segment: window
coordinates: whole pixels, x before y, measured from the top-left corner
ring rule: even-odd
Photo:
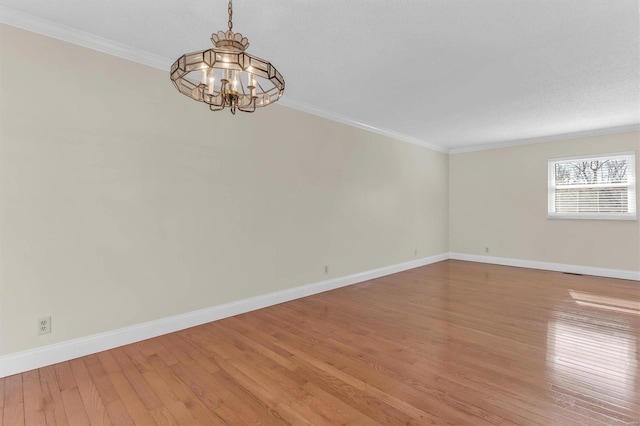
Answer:
[[[594,219],[636,219],[635,153],[604,154],[596,156],[549,159],[548,164],[548,217],[553,218]]]

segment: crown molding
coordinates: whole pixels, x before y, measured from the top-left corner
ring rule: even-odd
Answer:
[[[0,23],[12,26],[94,50],[164,71],[169,70],[172,61],[167,58],[121,43],[64,25],[0,5]],[[640,123],[628,125],[526,139],[474,145],[454,148],[421,139],[395,131],[378,127],[349,117],[288,98],[284,98],[277,101],[280,105],[385,136],[404,142],[416,145],[439,152],[453,154],[502,148],[523,145],[603,135],[621,133],[640,130]]]
[[[439,152],[448,153],[449,149],[442,145],[431,142],[428,142],[418,138],[390,130],[381,128],[352,118],[344,115],[332,112],[301,102],[293,100],[289,98],[283,98],[278,101],[278,104],[297,110],[338,122],[354,127],[362,129],[388,137],[404,142],[424,147]]]
[[[9,8],[0,5],[0,23],[5,24],[84,47],[162,70],[168,70],[172,62],[168,59],[122,43],[98,36],[64,25]]]
[[[561,134],[552,135],[535,138],[484,144],[468,146],[457,148],[453,148],[449,150],[449,154],[454,154],[503,148],[540,143],[581,138],[596,136],[624,133],[640,130],[640,123],[635,124],[588,130],[584,131]]]
[[[12,26],[77,45],[155,68],[164,71],[168,71],[173,61],[164,57],[150,53],[140,49],[102,37],[97,36],[80,30],[0,5],[0,22]],[[403,134],[364,123],[345,116],[320,109],[304,103],[288,99],[282,99],[277,102],[284,106],[379,134],[401,141],[406,142],[444,153],[449,152],[446,147]]]

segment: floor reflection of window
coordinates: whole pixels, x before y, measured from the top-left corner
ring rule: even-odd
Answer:
[[[636,301],[616,298],[592,294],[573,290],[569,290],[570,295],[578,305],[595,307],[601,309],[609,310],[640,315],[640,302]]]
[[[586,385],[598,387],[604,387],[612,391],[625,394],[633,393],[635,385],[635,372],[638,366],[636,358],[636,340],[635,336],[623,333],[617,333],[609,329],[600,329],[596,326],[587,326],[565,322],[556,321],[549,324],[548,337],[551,341],[548,347],[550,351],[549,356],[554,372],[559,373],[560,378],[573,379],[569,382],[577,386]]]
[[[638,319],[636,315],[640,315],[640,302],[621,299],[570,290],[571,302],[564,304],[556,312],[553,320],[548,323],[547,336],[547,362],[549,366],[552,399],[562,405],[576,408],[600,415],[626,421],[637,421],[637,388],[636,377],[638,366]]]

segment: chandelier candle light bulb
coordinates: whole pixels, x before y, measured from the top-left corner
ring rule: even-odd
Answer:
[[[227,108],[234,114],[238,111],[247,112],[254,112],[257,107],[265,107],[281,98],[285,85],[284,78],[271,63],[245,52],[249,45],[248,39],[241,34],[233,32],[232,13],[232,1],[228,2],[228,31],[212,33],[211,40],[215,47],[203,51],[188,53],[177,59],[171,67],[170,77],[174,85],[179,92],[195,100],[209,105],[210,110],[217,111]],[[215,70],[219,70],[222,77],[217,91],[215,86]],[[245,86],[243,75],[246,71],[247,77]],[[198,83],[198,71],[201,78]]]
[[[232,78],[232,90],[235,92],[237,92],[238,83],[237,74],[234,72],[232,72],[233,77]]]
[[[215,74],[213,69],[208,69],[207,74],[208,72],[209,77],[208,84],[208,95],[212,96],[214,94],[215,82]]]

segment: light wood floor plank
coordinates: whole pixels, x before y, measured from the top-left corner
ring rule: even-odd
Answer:
[[[24,404],[23,395],[23,374],[10,376],[5,379],[4,390],[3,424],[9,426],[17,426],[25,424]]]
[[[6,380],[2,379],[0,379],[0,426],[4,425],[3,419],[4,407],[4,396],[5,384]]]
[[[42,393],[42,389],[40,385],[40,378],[38,370],[33,370],[23,374],[23,392],[24,398],[25,424],[37,426],[38,425],[46,425],[46,419],[44,409],[44,399]]]
[[[112,424],[98,391],[95,386],[83,359],[76,359],[69,362],[70,367],[88,415],[90,421],[92,425],[110,425]]]
[[[111,375],[111,379],[117,391],[123,400],[126,399],[125,406],[137,424],[151,424],[149,417],[153,418],[156,423],[161,424],[177,424],[177,420],[165,409],[162,402],[154,390],[146,381],[139,370],[132,361],[127,351],[128,348],[118,348],[107,353],[113,357],[121,371],[125,381],[118,375]]]
[[[87,413],[82,401],[81,397],[77,388],[61,390],[61,396],[66,415],[71,425],[85,425],[90,423]]]
[[[118,393],[111,381],[108,374],[100,360],[101,353],[82,358],[90,374],[101,401],[111,422],[115,425],[133,425],[135,424]]]
[[[40,383],[42,394],[46,423],[48,425],[68,425],[68,419],[64,410],[64,406],[57,380],[57,377],[54,366],[48,366],[39,369]]]

